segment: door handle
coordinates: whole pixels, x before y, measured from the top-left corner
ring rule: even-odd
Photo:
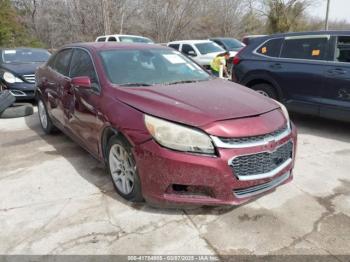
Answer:
[[[328,73],[332,75],[343,75],[347,73],[347,71],[343,69],[339,68],[334,68],[336,69],[332,69],[328,70]]]
[[[273,63],[275,64],[271,64],[270,67],[274,69],[281,69],[282,67],[283,66],[279,63]]]

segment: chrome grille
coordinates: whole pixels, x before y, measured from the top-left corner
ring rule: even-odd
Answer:
[[[289,141],[272,152],[265,152],[249,155],[239,156],[231,160],[230,165],[234,173],[238,178],[242,178],[252,176],[256,176],[269,177],[271,172],[279,168],[292,159],[293,149],[293,145],[292,141]]]
[[[27,74],[29,75],[24,75],[22,76],[25,80],[26,81],[30,83],[35,83],[35,75],[33,74]]]
[[[280,136],[282,134],[287,131],[288,127],[286,126],[284,126],[284,127],[275,131],[271,133],[266,134],[257,136],[244,137],[238,138],[224,138],[220,137],[219,139],[224,143],[233,145],[237,145],[249,143],[256,143],[262,141],[267,140],[272,137],[273,138]]]

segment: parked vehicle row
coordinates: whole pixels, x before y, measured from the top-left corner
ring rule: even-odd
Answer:
[[[97,159],[105,163],[118,193],[129,201],[147,201],[154,204],[179,204],[220,205],[224,204],[237,205],[274,190],[278,186],[291,181],[295,157],[296,137],[296,129],[289,119],[288,113],[284,106],[251,90],[231,82],[215,78],[191,60],[179,52],[167,47],[144,44],[83,43],[64,46],[49,61],[38,69],[36,74],[39,118],[44,131],[49,134],[58,128],[75,140]]]
[[[15,49],[0,49],[0,90],[9,90],[12,95],[23,100],[34,99],[36,86],[35,85],[35,72],[38,66],[45,62],[49,59],[50,55],[48,51],[44,49],[26,48],[17,48]]]
[[[262,94],[281,101],[292,111],[350,122],[350,31],[326,31],[319,32],[290,33],[268,36],[256,39],[252,44],[248,46],[235,57],[232,79],[236,82],[254,89]]]
[[[223,53],[226,51],[230,51],[230,58],[228,63],[232,64],[233,58],[237,53],[240,50],[246,45],[232,38],[214,38],[209,40],[187,40],[168,42],[167,46],[179,51],[186,55],[190,57],[196,62],[202,66],[206,68],[210,68],[210,64],[215,57],[219,54]]]

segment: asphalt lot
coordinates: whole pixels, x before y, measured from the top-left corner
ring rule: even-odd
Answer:
[[[175,210],[155,209],[145,205],[132,205],[120,199],[114,191],[109,177],[102,166],[87,153],[62,134],[47,136],[42,133],[36,112],[33,116],[16,119],[0,120],[0,254],[7,254],[193,254],[331,254],[329,261],[339,261],[338,255],[350,254],[350,125],[321,119],[302,116],[292,116],[299,130],[298,153],[293,182],[280,188],[275,192],[243,206],[228,208],[199,208],[191,210]]]

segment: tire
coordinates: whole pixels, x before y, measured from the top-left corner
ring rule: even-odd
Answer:
[[[15,118],[28,116],[33,114],[34,110],[32,105],[28,103],[14,103],[14,104],[6,109],[1,113],[0,114],[0,118]]]
[[[273,99],[278,100],[278,98],[277,94],[275,90],[272,86],[268,84],[263,83],[261,84],[257,84],[252,86],[251,88],[261,94],[265,96],[269,97]]]
[[[132,202],[143,202],[144,200],[142,194],[141,186],[141,182],[137,171],[137,167],[129,143],[125,139],[118,136],[113,136],[109,141],[107,147],[107,152],[106,157],[108,170],[113,182],[115,188],[119,195],[125,199]]]
[[[47,134],[51,134],[57,131],[57,129],[52,122],[52,121],[47,111],[46,105],[45,105],[44,101],[40,98],[38,98],[38,114],[40,123],[42,128],[46,135]]]
[[[8,90],[7,90],[0,92],[0,115],[6,109],[14,103],[16,99],[15,98]]]

